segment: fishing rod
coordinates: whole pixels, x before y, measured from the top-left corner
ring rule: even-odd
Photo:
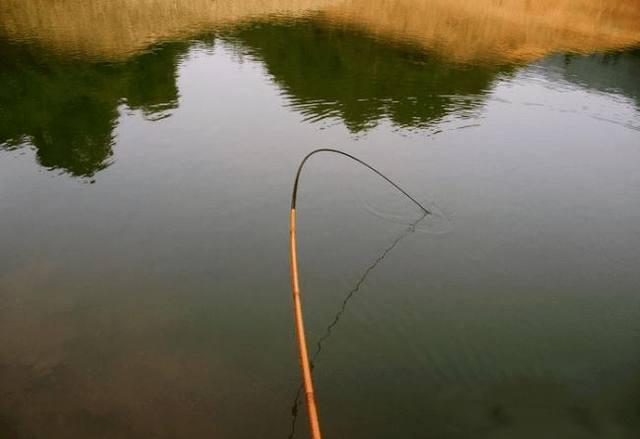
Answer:
[[[317,361],[323,349],[323,344],[329,339],[342,316],[346,311],[347,305],[354,296],[364,285],[369,275],[376,269],[401,241],[414,232],[416,225],[428,215],[424,211],[420,218],[412,223],[400,234],[396,238],[389,246],[382,251],[372,264],[367,267],[353,287],[348,292],[330,324],[326,328],[324,334],[320,337],[316,343],[316,349],[310,360],[311,372],[315,370]],[[291,410],[292,417],[290,432],[286,439],[293,439],[295,436],[295,431],[298,414],[298,407],[303,389],[303,383],[300,383],[293,399]]]
[[[294,315],[300,365],[302,374],[310,430],[312,439],[321,439],[321,434],[313,383],[304,327],[299,281],[296,238],[296,207],[298,187],[302,170],[308,159],[314,155],[323,152],[332,153],[344,156],[366,167],[385,180],[415,204],[424,212],[424,216],[433,213],[425,207],[394,182],[372,166],[352,155],[339,150],[327,148],[321,148],[310,152],[303,159],[298,167],[294,182],[291,201],[290,218],[290,266],[291,284],[294,308]]]

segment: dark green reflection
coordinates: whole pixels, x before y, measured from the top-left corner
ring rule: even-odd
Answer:
[[[244,26],[222,37],[239,50],[250,53],[263,62],[294,108],[313,120],[334,117],[340,118],[353,133],[365,130],[384,118],[389,118],[397,125],[405,127],[421,127],[431,124],[450,113],[476,106],[500,69],[454,65],[411,47],[393,45],[372,39],[357,31],[333,27],[320,20],[311,19],[300,21],[259,22]],[[49,169],[61,169],[75,176],[89,177],[109,165],[118,117],[118,106],[124,102],[131,108],[140,109],[150,118],[160,118],[177,105],[176,68],[179,57],[191,46],[189,42],[165,44],[122,63],[110,64],[64,58],[32,47],[19,46],[4,42],[0,46],[3,62],[0,68],[0,80],[4,85],[1,92],[0,144],[9,149],[28,141],[35,146],[39,163]]]
[[[550,56],[539,63],[551,74],[558,73],[566,80],[581,86],[598,91],[616,93],[635,100],[636,104],[640,109],[640,49],[587,55],[570,55],[572,54]]]
[[[276,22],[255,24],[238,29],[226,37],[242,50],[264,62],[269,72],[290,100],[292,106],[313,121],[330,117],[340,118],[352,132],[362,131],[373,126],[383,118],[389,118],[396,125],[404,127],[425,127],[456,111],[472,109],[482,101],[482,96],[489,88],[498,73],[509,71],[512,67],[474,66],[448,63],[443,59],[407,45],[398,45],[372,38],[357,30],[328,25],[321,20],[307,20],[295,22]]]
[[[514,71],[515,66],[485,66],[450,63],[442,58],[405,44],[399,45],[373,38],[355,29],[334,26],[317,17],[298,21],[276,21],[247,24],[219,36],[237,50],[263,62],[272,78],[282,90],[291,107],[312,121],[333,118],[341,120],[352,133],[359,133],[372,127],[387,118],[396,126],[407,128],[435,127],[446,115],[464,116],[480,105],[496,77]],[[124,102],[129,108],[141,110],[149,119],[160,119],[177,106],[178,92],[176,81],[177,65],[181,57],[194,42],[173,42],[157,46],[125,62],[112,64],[69,58],[29,46],[19,45],[0,39],[0,148],[9,149],[29,143],[35,147],[39,164],[47,168],[63,170],[75,176],[89,177],[109,165],[120,106]],[[571,80],[599,89],[614,90],[640,101],[637,77],[640,67],[638,51],[618,54],[583,57],[554,56],[542,62],[546,68],[557,67]],[[213,41],[210,34],[202,41]]]
[[[113,131],[117,123],[119,106],[124,100],[131,109],[140,109],[148,116],[155,116],[177,105],[176,68],[179,55],[188,49],[188,44],[172,44],[144,53],[125,63],[112,64],[87,62],[75,59],[71,60],[49,54],[35,48],[11,44],[0,40],[0,83],[4,84],[0,90],[0,144],[7,148],[14,148],[28,140],[36,148],[38,162],[44,167],[63,170],[75,176],[89,177],[109,165],[114,139]]]

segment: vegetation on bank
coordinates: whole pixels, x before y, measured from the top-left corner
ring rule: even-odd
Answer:
[[[334,24],[354,26],[384,37],[411,42],[461,61],[528,61],[556,51],[587,52],[622,48],[640,42],[640,0],[332,0],[142,0],[4,0],[0,10],[0,28],[12,38],[34,40],[56,49],[102,59],[120,59],[128,57],[160,40],[190,37],[214,26],[226,26],[271,15],[296,16],[312,13]]]

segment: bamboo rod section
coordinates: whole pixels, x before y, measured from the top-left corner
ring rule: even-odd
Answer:
[[[311,370],[308,354],[304,326],[298,276],[295,227],[296,229],[296,211],[293,207],[290,212],[290,254],[291,284],[293,296],[295,320],[300,366],[302,371],[311,436],[312,439],[321,439],[321,435],[312,379]]]
[[[322,152],[333,153],[347,157],[361,164],[380,176],[410,200],[423,211],[423,218],[432,213],[399,186],[379,171],[363,161],[347,153],[333,149],[324,148],[314,150],[305,156],[298,167],[294,182],[291,201],[290,220],[290,272],[294,309],[294,313],[299,359],[303,380],[307,408],[311,439],[321,439],[321,435],[311,369],[306,340],[303,317],[300,290],[297,258],[296,227],[296,210],[297,194],[300,176],[305,163],[312,155]]]

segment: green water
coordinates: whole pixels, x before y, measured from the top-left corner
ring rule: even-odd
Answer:
[[[292,427],[291,407],[299,384],[288,277],[288,207],[292,180],[300,158],[316,147],[334,147],[352,153],[382,170],[440,215],[407,232],[416,210],[376,177],[340,157],[316,156],[305,171],[298,206],[300,266],[310,350],[338,315],[316,361],[315,380],[322,427],[327,438],[636,438],[640,433],[640,59],[639,50],[587,55],[556,54],[528,65],[474,65],[448,62],[443,56],[373,38],[360,31],[306,20],[262,22],[159,45],[119,63],[99,62],[44,49],[29,41],[0,41],[0,438],[62,438],[187,437],[288,438]],[[307,437],[303,406],[295,422],[295,437]]]

